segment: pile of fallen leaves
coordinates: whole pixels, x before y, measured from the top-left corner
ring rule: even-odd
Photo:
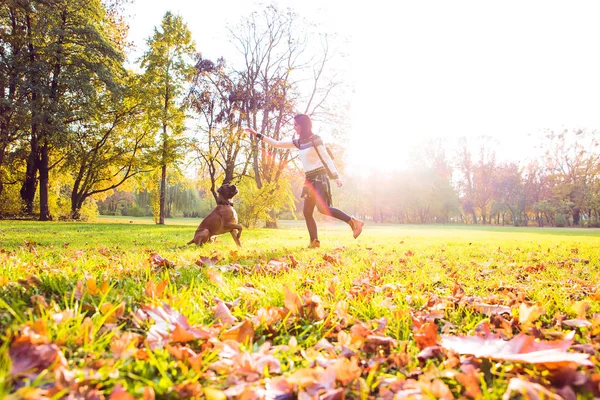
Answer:
[[[11,295],[28,294],[28,319],[17,318],[10,326],[2,326],[9,368],[5,379],[13,398],[36,399],[66,398],[73,399],[196,398],[219,399],[315,399],[374,398],[385,399],[418,398],[473,398],[521,395],[529,398],[570,399],[600,396],[599,352],[600,340],[600,316],[589,312],[593,302],[600,300],[599,288],[579,281],[581,297],[571,302],[571,310],[549,309],[529,299],[527,283],[509,286],[493,285],[486,295],[475,295],[456,280],[449,286],[418,290],[385,279],[398,266],[369,264],[345,286],[340,275],[346,261],[343,249],[322,253],[310,263],[299,262],[293,255],[271,259],[251,255],[242,260],[239,255],[202,257],[186,268],[194,270],[206,291],[190,294],[181,283],[177,264],[152,251],[144,265],[152,274],[137,292],[126,292],[126,283],[113,279],[85,275],[58,297],[35,273],[16,282],[4,281],[3,304],[10,311]],[[259,279],[270,278],[278,288],[278,296],[272,295]],[[417,255],[410,250],[400,257],[399,265],[408,266]],[[387,312],[384,318],[361,309],[374,304]],[[295,275],[295,285],[276,283],[279,277]],[[230,300],[222,300],[213,293],[227,287]],[[479,321],[465,330],[462,321]],[[4,259],[17,265],[12,253]]]

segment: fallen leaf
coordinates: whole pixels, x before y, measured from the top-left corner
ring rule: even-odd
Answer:
[[[253,343],[254,335],[254,328],[252,324],[249,320],[244,320],[243,322],[231,328],[225,332],[221,334],[221,340],[234,340],[240,343]]]
[[[208,387],[204,387],[203,390],[206,400],[225,400],[228,398],[227,397],[223,391],[213,388]]]
[[[414,335],[416,343],[420,350],[422,350],[428,347],[437,345],[437,325],[432,322],[427,322],[421,325],[417,331]]]
[[[528,306],[524,303],[521,303],[519,310],[519,322],[522,326],[523,330],[527,329],[546,311],[540,306],[536,305]]]
[[[130,394],[119,384],[117,384],[113,389],[110,396],[109,395],[109,400],[135,400],[135,397],[134,397]]]
[[[474,366],[470,364],[465,364],[461,366],[461,372],[458,373],[453,377],[466,389],[464,395],[469,398],[473,398],[474,399],[482,397],[482,392],[480,386],[480,380],[478,376]]]
[[[506,391],[503,395],[503,400],[508,400],[512,398],[513,392],[517,392],[525,398],[529,400],[565,400],[560,396],[551,392],[542,385],[524,380],[519,378],[513,378],[510,380]]]
[[[219,300],[215,309],[215,319],[222,324],[226,326],[231,325],[236,322],[237,322],[237,318],[232,315],[229,309],[225,303]]]
[[[284,288],[284,306],[290,311],[292,315],[298,315],[299,311],[302,306],[302,301],[300,297],[297,293],[292,291],[286,286]]]
[[[588,360],[589,354],[566,352],[572,343],[572,339],[553,341],[540,341],[531,336],[522,333],[507,341],[497,338],[473,336],[462,337],[443,335],[441,343],[442,347],[460,354],[468,354],[480,358],[529,363],[534,364],[543,364],[554,367],[572,363],[590,366],[594,364]]]
[[[343,385],[347,385],[351,382],[361,377],[361,370],[358,364],[358,359],[355,357],[350,360],[346,358],[338,358],[335,363],[333,367],[335,369],[336,379],[342,383]]]
[[[167,259],[162,257],[156,253],[152,253],[150,256],[149,260],[152,265],[160,267],[167,267],[167,268],[176,266],[175,265],[175,264]]]
[[[206,272],[207,275],[210,281],[216,286],[220,287],[224,287],[225,285],[222,274],[220,272],[213,268],[208,268]]]

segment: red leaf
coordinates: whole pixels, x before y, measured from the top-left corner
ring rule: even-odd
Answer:
[[[175,264],[167,259],[166,259],[162,257],[156,253],[152,253],[150,256],[149,260],[151,264],[156,266],[163,267],[174,267]]]

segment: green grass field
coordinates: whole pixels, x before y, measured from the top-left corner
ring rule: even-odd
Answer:
[[[303,221],[282,221],[282,230],[248,229],[242,233],[243,248],[238,249],[229,235],[220,236],[215,243],[201,248],[183,245],[192,237],[199,220],[169,219],[166,226],[155,226],[149,218],[101,218],[94,223],[48,223],[0,220],[0,398],[134,398],[281,399],[470,398],[592,398],[600,395],[600,289],[600,230],[551,229],[467,226],[420,226],[368,225],[357,241],[346,224],[319,222],[322,248],[310,251]]]

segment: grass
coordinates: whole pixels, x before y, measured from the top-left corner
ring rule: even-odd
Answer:
[[[469,385],[476,385],[483,398],[501,398],[513,378],[522,378],[560,392],[567,386],[582,399],[595,396],[593,374],[600,372],[597,361],[600,332],[599,295],[600,232],[596,230],[463,226],[419,226],[369,225],[359,239],[354,241],[346,224],[319,222],[321,249],[307,250],[308,238],[302,221],[282,221],[282,230],[246,229],[242,236],[243,249],[237,249],[229,235],[220,236],[216,243],[200,248],[186,245],[200,220],[176,219],[161,227],[144,218],[114,217],[87,223],[0,222],[0,395],[59,398],[67,393],[107,396],[127,392],[136,398],[236,398],[245,393],[279,393],[295,396],[344,393],[347,398],[390,398],[404,389],[435,397],[470,397]],[[486,329],[508,340],[522,332],[542,340],[557,340],[573,330],[575,342],[592,353],[593,367],[579,367],[567,362],[558,364],[563,375],[566,369],[580,371],[587,380],[569,385],[558,385],[557,365],[518,363],[466,355],[460,359],[446,348],[429,349],[431,356],[421,353],[428,345],[440,344],[440,335],[471,336]],[[509,307],[510,312],[500,315],[482,311],[481,305]],[[586,320],[590,326],[574,328],[561,322],[568,319]]]

